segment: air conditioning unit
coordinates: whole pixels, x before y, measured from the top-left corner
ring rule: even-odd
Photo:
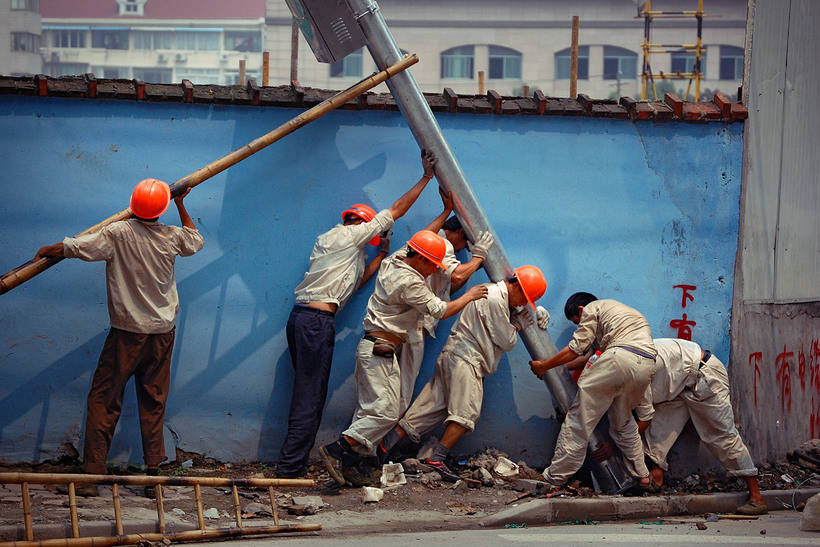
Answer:
[[[187,55],[183,53],[176,53],[175,57],[175,61],[179,63],[186,62],[187,60]]]
[[[158,60],[157,58],[158,63],[167,63],[168,61],[168,55],[163,53],[159,53],[161,54],[158,54]]]
[[[227,62],[229,58],[229,55],[226,53],[222,53],[219,57],[219,61],[225,63],[223,62]]]

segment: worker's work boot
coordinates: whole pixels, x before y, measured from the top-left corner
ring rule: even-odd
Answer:
[[[420,462],[423,467],[430,471],[435,471],[439,473],[444,481],[454,483],[460,479],[459,475],[450,470],[443,460],[434,460],[430,458],[426,458]]]
[[[735,510],[736,514],[745,515],[762,515],[768,513],[768,509],[765,502],[756,501],[750,499],[744,504],[740,506]]]
[[[381,472],[381,468],[375,468],[369,464],[366,460],[363,459],[353,465],[343,467],[342,473],[347,483],[357,487],[362,486],[371,486],[376,485],[380,482]]]

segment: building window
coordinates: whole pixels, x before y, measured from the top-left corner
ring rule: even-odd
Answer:
[[[53,31],[54,39],[54,47],[63,48],[82,48],[86,47],[86,32],[81,30],[59,30]]]
[[[133,31],[133,48],[139,50],[148,50],[171,49],[171,43],[172,33],[164,31]]]
[[[363,50],[361,49],[348,55],[345,58],[330,65],[330,77],[346,77],[361,78],[363,71]]]
[[[635,79],[637,75],[637,65],[638,55],[631,51],[623,48],[612,46],[604,46],[603,79],[608,80],[619,79]]]
[[[257,52],[261,51],[261,33],[254,31],[234,31],[232,32],[225,32],[225,50],[231,51],[252,52]]]
[[[133,77],[148,83],[171,83],[172,71],[171,69],[154,68],[133,68]]]
[[[92,30],[92,48],[98,48],[122,50],[127,50],[129,46],[128,30]]]
[[[175,78],[177,82],[186,79],[196,84],[211,84],[220,85],[220,69],[190,68],[176,69]],[[238,72],[236,75],[238,80]]]
[[[192,51],[196,50],[215,51],[219,49],[219,32],[183,31],[176,31],[176,48],[182,50],[188,50]]]
[[[671,72],[689,73],[693,73],[696,60],[696,54],[687,52],[673,52],[671,55]],[[700,72],[702,77],[705,77],[706,59],[706,51],[701,52]]]
[[[123,79],[128,78],[130,73],[130,69],[126,67],[106,66],[95,66],[90,70],[97,78],[116,79],[120,78]]]
[[[147,1],[148,0],[116,0],[119,7],[119,15],[124,16],[140,16],[144,15],[144,7]]]
[[[35,53],[39,52],[40,44],[40,36],[35,34],[23,32],[11,32],[11,51],[26,52],[30,52]]]
[[[11,0],[11,10],[16,11],[20,10],[27,11],[39,12],[39,0]]]
[[[522,54],[514,49],[499,46],[489,45],[489,79],[521,79],[522,69]]]
[[[570,79],[571,65],[571,48],[567,48],[554,54],[555,66],[555,80]],[[589,46],[578,46],[578,61],[577,78],[580,80],[587,80],[589,76]]]
[[[226,71],[223,78],[224,85],[246,85],[247,82],[239,82],[239,71]],[[258,82],[260,78],[259,71],[246,71],[246,79],[253,79]]]
[[[50,63],[48,71],[51,76],[58,77],[63,76],[84,74],[88,72],[88,65],[80,63]]]
[[[441,78],[444,79],[450,78],[473,79],[474,55],[474,45],[465,45],[446,50],[441,53]]]
[[[743,48],[731,46],[720,46],[720,80],[734,80],[738,81],[742,80],[743,74],[744,52]]]

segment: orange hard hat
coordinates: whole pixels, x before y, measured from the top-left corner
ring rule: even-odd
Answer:
[[[446,253],[446,246],[444,238],[429,230],[421,230],[412,236],[407,245],[442,269],[446,269],[442,261]]]
[[[527,300],[532,308],[536,308],[534,302],[540,298],[545,293],[547,286],[547,282],[543,273],[538,267],[531,265],[525,265],[514,269],[515,274]]]
[[[353,205],[342,213],[342,218],[344,222],[346,215],[352,214],[360,218],[366,222],[373,220],[377,214],[373,208],[365,204],[358,203]],[[370,245],[377,246],[380,242],[380,238],[377,234],[369,243]]]
[[[170,204],[171,195],[170,188],[168,184],[157,179],[149,178],[139,182],[134,189],[130,201],[130,209],[135,216],[145,219],[155,219],[159,217],[166,211]]]

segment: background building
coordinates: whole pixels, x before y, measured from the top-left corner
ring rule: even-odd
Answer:
[[[42,71],[42,62],[40,54],[41,29],[39,0],[1,0],[0,5],[0,73],[10,75],[36,74]]]
[[[220,0],[80,0],[69,2],[58,0],[41,0],[42,14],[42,50],[45,73],[55,76],[93,72],[97,77],[114,78],[135,78],[154,83],[169,83],[188,79],[198,83],[231,84],[237,83],[240,59],[247,61],[247,77],[259,79],[262,56],[265,0],[234,0],[227,2]]]
[[[379,0],[379,5],[400,48],[419,54],[420,62],[412,70],[422,89],[433,92],[449,87],[460,93],[478,93],[478,71],[484,71],[487,89],[495,89],[503,95],[520,94],[524,85],[554,96],[569,96],[571,21],[573,14],[580,17],[578,91],[594,97],[640,96],[641,49],[644,21],[637,18],[637,3],[632,0],[589,0],[574,2],[551,0],[413,0]],[[745,0],[705,0],[703,41],[707,49],[702,89],[718,90],[734,97],[742,77],[746,6]],[[300,38],[298,78],[303,85],[330,89],[343,88],[376,69],[367,52],[352,54],[341,62],[331,65],[317,63],[305,40]],[[267,0],[266,46],[271,52],[271,82],[285,83],[289,80],[291,39],[291,14],[283,0]],[[696,39],[696,19],[656,19],[652,25],[652,41],[667,44],[693,44]],[[673,53],[652,55],[653,71],[691,70],[695,54]],[[664,0],[651,3],[654,10],[693,10],[697,8],[696,0]],[[664,85],[664,90],[685,90],[686,80]]]

